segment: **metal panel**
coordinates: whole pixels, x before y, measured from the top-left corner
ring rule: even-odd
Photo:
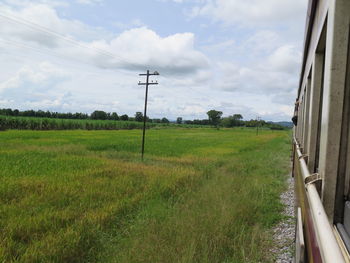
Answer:
[[[311,78],[309,78],[305,89],[305,103],[304,122],[304,126],[303,147],[304,151],[303,153],[307,155],[309,154],[308,150],[309,148],[309,140],[308,135],[310,132],[309,120],[310,106],[310,98],[311,82]]]
[[[304,58],[301,78],[300,80],[299,93],[300,94],[301,89],[305,86],[314,58],[322,33],[323,27],[325,24],[329,7],[331,0],[318,0],[314,11],[315,13],[314,19],[314,23],[310,23],[309,26],[313,28],[310,32],[310,41],[309,45],[305,47],[304,52]]]
[[[303,230],[303,225],[302,218],[301,209],[302,208],[298,207],[297,212],[297,220],[296,239],[296,251],[295,262],[298,263],[304,263],[305,261],[305,244]]]
[[[316,234],[312,217],[310,209],[309,202],[306,192],[303,176],[301,172],[301,168],[299,160],[299,156],[297,152],[297,147],[295,143],[295,154],[294,169],[295,181],[296,203],[301,207],[303,226],[304,224],[304,235],[307,254],[307,258],[306,262],[315,262],[319,263],[322,262],[320,247],[317,240]]]
[[[345,261],[343,254],[334,234],[332,227],[328,219],[315,185],[313,182],[304,184],[311,175],[308,169],[298,143],[294,140],[296,147],[296,157],[300,160],[296,162],[299,163],[297,167],[301,170],[298,176],[298,182],[299,188],[305,188],[298,191],[305,191],[304,196],[304,202],[300,203],[309,203],[309,215],[307,218],[308,227],[312,238],[316,233],[316,240],[310,240],[308,249],[312,249],[312,254],[314,249],[319,249],[321,254],[322,260],[315,259],[311,258],[311,262],[341,263]],[[304,209],[303,213],[308,213],[306,212],[304,204]]]
[[[324,88],[324,97],[322,107],[322,119],[320,145],[319,172],[324,178],[324,183],[322,186],[322,200],[330,222],[333,222],[338,170],[338,164],[340,147],[341,127],[342,122],[343,102],[346,75],[349,29],[350,0],[334,0],[330,2],[327,23],[327,33],[325,63]]]
[[[324,54],[320,53],[315,54],[315,59],[313,65],[312,71],[312,75],[310,95],[310,108],[309,121],[308,125],[310,129],[308,135],[308,146],[307,150],[308,156],[308,167],[310,172],[312,173],[316,172],[315,167],[317,142],[319,130],[318,129],[319,111],[321,99],[321,94],[323,79],[323,68]]]
[[[345,245],[347,250],[349,251],[350,247],[350,239],[348,233],[345,228],[343,224],[338,223],[337,226],[337,228],[344,244]]]
[[[344,212],[344,220],[343,224],[345,229],[346,229],[347,233],[350,234],[350,203],[348,200],[346,203],[345,201]]]

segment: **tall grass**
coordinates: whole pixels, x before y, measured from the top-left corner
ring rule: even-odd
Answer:
[[[283,175],[288,171],[288,134],[284,132],[267,132],[255,137],[255,130],[166,129],[148,131],[145,163],[139,159],[140,131],[9,131],[0,133],[1,146],[0,151],[0,261],[9,262],[224,262],[269,262],[273,258],[266,253],[271,237],[269,230],[280,218],[281,205],[278,197],[284,186]]]

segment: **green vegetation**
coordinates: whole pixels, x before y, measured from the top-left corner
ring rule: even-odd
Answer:
[[[1,116],[0,114],[0,131],[15,129],[18,130],[74,130],[78,129],[83,130],[120,130],[143,129],[143,124],[142,122],[126,120],[121,121],[105,120],[95,120],[87,119],[83,120],[77,119],[59,119],[36,117],[23,117]],[[160,122],[146,122],[146,129],[153,128],[171,127],[192,128],[203,128],[203,126],[194,124],[180,124],[170,123],[165,117],[164,120],[160,120]]]
[[[125,114],[120,116],[115,112],[106,112],[97,110],[90,114],[75,112],[77,113],[63,113],[38,110],[37,111],[31,110],[22,111],[9,109],[0,109],[0,130],[13,129],[49,130],[81,129],[94,130],[107,130],[130,129],[137,129],[143,126],[138,122],[143,122],[144,118],[142,112],[136,112],[134,117],[130,117]],[[267,128],[273,130],[285,130],[293,127],[292,122],[267,122],[263,120],[254,120],[244,121],[242,114],[234,114],[230,116],[222,118],[222,112],[214,110],[207,111],[208,119],[183,120],[181,116],[177,118],[175,123],[183,127],[210,126],[230,128],[237,127],[254,127]],[[147,115],[146,119],[148,127],[152,127],[171,124],[167,118],[163,117],[162,119],[156,118],[151,119]],[[91,120],[102,120],[98,122],[91,122]],[[125,121],[130,121],[127,123],[122,123]]]
[[[207,112],[208,118],[209,119],[209,123],[217,127],[219,124],[220,123],[223,112],[214,110],[211,110]]]
[[[150,129],[147,134],[145,162],[141,162],[139,154],[141,134],[140,130],[100,131],[0,131],[0,262],[204,262],[271,262],[272,258],[268,251],[271,240],[270,228],[280,220],[282,206],[279,201],[279,194],[284,188],[284,175],[288,172],[289,134],[285,131],[264,131],[257,137],[252,129]]]
[[[0,130],[14,129],[25,130],[71,130],[75,129],[96,130],[108,130],[131,129],[140,129],[143,127],[143,123],[135,121],[123,121],[101,120],[94,120],[86,119],[88,120],[72,119],[55,119],[51,118],[31,117],[22,117],[0,116]],[[156,126],[157,124],[147,123],[147,128]]]

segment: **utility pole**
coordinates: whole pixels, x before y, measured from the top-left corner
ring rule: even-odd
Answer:
[[[260,119],[259,115],[258,117],[257,115],[257,126],[256,135],[260,134],[259,133]]]
[[[149,80],[149,76],[155,75],[159,75],[159,74],[156,70],[154,73],[150,73],[148,69],[146,74],[139,74],[139,76],[146,76],[146,82],[144,83],[142,83],[139,81],[138,85],[144,85],[146,86],[145,97],[144,111],[143,122],[143,133],[142,142],[141,157],[143,161],[144,152],[145,136],[145,135],[147,115],[147,109],[148,91],[148,86],[151,85],[156,85],[158,84],[157,80],[156,82],[153,82],[153,79],[150,83]]]

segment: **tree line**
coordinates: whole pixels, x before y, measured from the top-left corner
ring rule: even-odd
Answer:
[[[15,109],[8,108],[6,109],[0,109],[0,115],[4,116],[21,117],[31,117],[46,118],[63,119],[86,120],[90,119],[93,120],[113,120],[128,121],[132,121],[143,122],[143,116],[142,112],[136,112],[134,117],[129,117],[127,114],[119,115],[115,112],[107,112],[100,110],[96,110],[90,114],[78,112],[74,113],[64,113],[48,111],[38,110],[28,110],[22,111]],[[147,117],[147,122],[162,123],[167,123],[171,122],[166,118],[164,117],[161,119],[151,119]]]
[[[119,115],[115,112],[110,113],[100,110],[96,110],[90,114],[78,112],[74,113],[63,113],[38,110],[30,110],[20,111],[17,109],[0,109],[0,129],[29,129],[38,130],[71,129],[130,129],[141,128],[144,117],[142,113],[137,111],[133,117],[129,117],[127,114]],[[208,118],[204,119],[184,120],[181,116],[176,119],[176,124],[210,126],[231,128],[234,127],[264,127],[272,129],[285,129],[280,125],[267,122],[263,120],[254,120],[244,121],[242,114],[234,114],[227,117],[222,117],[223,113],[214,109],[207,112]],[[152,119],[146,116],[146,120],[149,128],[151,124],[168,124],[171,122],[165,117]],[[108,121],[106,122],[95,122],[98,121]],[[125,124],[121,124],[124,120]],[[61,119],[60,121],[56,119]]]
[[[242,115],[240,114],[234,114],[227,117],[222,117],[223,113],[220,111],[215,110],[211,110],[207,112],[209,125],[210,124],[216,127],[224,127],[228,128],[237,127],[263,127],[268,128],[274,130],[281,130],[286,129],[286,128],[278,124],[273,123],[271,122],[267,122],[263,120],[254,120],[252,119],[248,121],[244,121]]]

